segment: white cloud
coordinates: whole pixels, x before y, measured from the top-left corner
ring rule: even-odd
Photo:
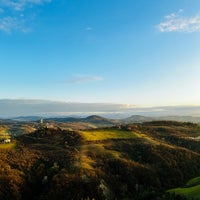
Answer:
[[[24,32],[24,33],[29,31],[29,29],[27,28],[25,28],[25,20],[23,19],[19,19],[15,17],[3,17],[5,18],[1,18],[0,21],[0,30],[8,33],[11,33],[11,31],[16,30],[23,32]]]
[[[0,5],[4,7],[7,7],[16,11],[20,11],[26,8],[27,7],[34,5],[39,5],[45,3],[49,3],[52,1],[50,0],[16,0],[18,1],[14,0],[0,0]]]
[[[193,16],[187,17],[181,16],[181,14],[183,11],[182,9],[175,13],[171,13],[170,15],[165,16],[165,20],[159,24],[157,25],[157,29],[161,32],[199,32],[200,30],[200,13],[197,14]]]
[[[25,33],[30,31],[31,30],[30,26],[30,22],[34,19],[36,15],[35,15],[33,7],[45,4],[45,3],[49,3],[53,0],[0,0],[0,15],[1,13],[0,22],[0,31],[2,31],[8,33],[12,33],[13,31],[17,31]]]
[[[85,75],[76,75],[74,78],[66,82],[69,82],[67,83],[78,84],[90,82],[102,81],[103,79],[103,78],[99,76]]]

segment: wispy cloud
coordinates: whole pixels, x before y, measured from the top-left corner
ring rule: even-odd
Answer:
[[[186,32],[190,33],[195,32],[199,32],[200,30],[200,13],[197,14],[193,16],[185,17],[187,16],[183,16],[180,14],[184,12],[183,11],[181,8],[178,12],[172,13],[164,17],[165,19],[164,21],[157,25],[157,28],[159,32]]]
[[[87,27],[86,26],[85,31],[92,31],[94,29],[91,27]]]
[[[5,18],[0,18],[0,30],[8,33],[11,33],[11,31],[16,30],[20,31],[25,33],[29,31],[29,29],[25,27],[25,25],[26,21],[23,19],[22,19],[15,17],[3,17]]]
[[[0,0],[0,5],[4,7],[7,7],[14,10],[19,11],[20,11],[26,8],[27,7],[29,7],[35,5],[40,5],[42,4],[51,2],[51,0]]]
[[[103,78],[99,76],[89,75],[77,75],[71,79],[67,81],[67,83],[76,84],[86,83],[91,82],[102,81],[103,79]]]
[[[14,31],[19,31],[25,33],[29,32],[32,29],[29,27],[35,15],[34,10],[33,8],[36,6],[42,5],[46,3],[49,3],[53,0],[0,0],[0,11],[1,15],[0,20],[0,31],[2,31],[7,33],[11,33]],[[26,15],[24,18],[24,13],[26,13]]]

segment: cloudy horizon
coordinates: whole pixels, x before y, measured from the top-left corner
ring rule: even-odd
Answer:
[[[144,107],[140,106],[123,104],[105,103],[79,103],[44,100],[35,99],[30,100],[26,99],[0,99],[0,118],[8,118],[32,116],[45,117],[67,117],[71,116],[78,117],[83,117],[91,115],[97,115],[105,117],[114,118],[121,118],[128,117],[134,115],[140,115],[152,117],[173,116],[189,116],[200,117],[200,106],[170,106]]]

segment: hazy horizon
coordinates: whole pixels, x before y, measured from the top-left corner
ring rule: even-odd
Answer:
[[[189,104],[185,103],[179,104],[173,103],[175,104],[164,104],[166,103],[160,104],[136,104],[132,103],[132,104],[125,102],[118,102],[112,101],[104,102],[96,101],[98,102],[82,101],[72,101],[55,99],[51,99],[45,98],[47,99],[37,98],[39,99],[35,98],[0,98],[0,101],[25,101],[42,102],[47,102],[68,103],[72,103],[79,104],[77,103],[86,104],[99,104],[116,105],[122,105],[127,108],[137,107],[138,108],[143,108],[160,107],[182,107],[192,106],[190,107],[200,106],[200,102],[199,104]]]
[[[44,100],[34,99],[36,100],[26,99],[0,99],[0,118],[10,118],[22,116],[30,116],[53,117],[67,117],[72,116],[79,117],[83,117],[91,115],[99,115],[104,117],[115,118],[121,118],[128,117],[134,115],[140,115],[152,117],[173,116],[187,116],[200,117],[200,106],[192,106],[188,105],[182,106],[159,106],[145,107],[141,106],[124,104],[104,103],[92,103],[64,102]]]

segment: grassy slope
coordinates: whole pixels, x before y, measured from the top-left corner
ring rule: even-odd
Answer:
[[[188,187],[200,184],[200,177],[195,177],[197,178],[194,178],[188,181],[186,185]]]
[[[168,190],[168,192],[178,194],[184,196],[189,199],[200,199],[200,177],[196,177],[196,178],[191,179],[186,183],[185,187],[172,189]]]
[[[81,131],[80,132],[80,133],[83,137],[85,140],[90,141],[102,140],[113,139],[130,139],[135,138],[138,136],[134,133],[129,131],[113,129],[100,129],[98,130]]]
[[[0,150],[7,150],[15,148],[16,144],[15,140],[14,142],[13,140],[11,143],[5,144],[0,144]]]
[[[120,158],[121,155],[119,151],[116,151],[108,148],[111,146],[112,142],[105,142],[106,140],[119,139],[132,139],[137,137],[138,136],[134,133],[129,131],[124,130],[112,129],[94,129],[96,130],[79,131],[79,134],[83,137],[84,141],[88,141],[92,142],[89,144],[85,144],[78,146],[79,152],[79,157],[78,161],[75,166],[77,166],[83,170],[87,170],[86,171],[90,170],[90,173],[94,170],[94,166],[97,164],[95,160],[90,157],[91,153],[98,157],[102,155],[109,159],[113,158],[118,159],[116,158]],[[95,144],[96,141],[100,142],[99,143]]]
[[[168,190],[168,192],[177,194],[182,195],[188,198],[189,199],[199,199],[200,197],[200,185],[196,185],[196,186],[185,188],[179,188]]]

